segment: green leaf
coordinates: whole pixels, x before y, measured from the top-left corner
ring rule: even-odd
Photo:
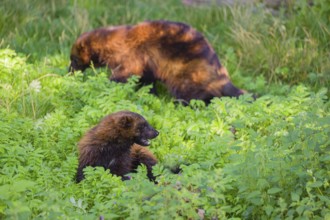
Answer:
[[[261,192],[259,191],[254,191],[250,193],[249,193],[247,197],[247,198],[251,198],[249,199],[259,197],[261,196]]]
[[[295,192],[291,192],[291,197],[292,201],[299,201],[300,196],[296,193]]]
[[[275,194],[282,191],[282,189],[280,188],[274,187],[270,189],[266,192],[269,194]]]
[[[316,188],[320,187],[324,184],[320,181],[315,181],[317,182],[309,183],[308,185],[309,187]]]
[[[272,206],[268,205],[267,204],[264,208],[265,211],[268,216],[270,216],[272,213],[274,209]]]

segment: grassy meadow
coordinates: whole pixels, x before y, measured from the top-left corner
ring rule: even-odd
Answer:
[[[47,1],[31,0],[2,0],[0,4],[0,219],[330,219],[330,101],[330,3],[326,0],[314,0],[312,8],[303,0],[272,13],[259,2],[251,6],[220,7],[215,5],[193,6],[184,5],[178,0],[159,1],[155,0],[118,1],[114,0],[51,0]],[[159,83],[160,94],[156,96],[149,93],[150,87],[137,87],[138,78],[132,77],[126,85],[110,82],[107,77],[112,73],[105,69],[91,69],[71,75],[67,73],[71,45],[81,33],[101,26],[127,24],[153,19],[165,19],[188,23],[204,34],[216,51],[222,63],[226,66],[235,85],[259,96],[253,103],[251,95],[246,95],[236,99],[215,97],[207,107],[203,102],[194,100],[187,106],[180,105],[167,92]],[[85,168],[86,179],[77,185],[74,180],[78,162],[77,143],[83,134],[107,114],[124,109],[142,114],[160,133],[149,148],[159,160],[153,171],[158,177],[158,186],[147,180],[145,167],[140,167],[130,181],[124,181],[100,168]],[[180,174],[173,174],[170,170],[179,167],[183,170]]]

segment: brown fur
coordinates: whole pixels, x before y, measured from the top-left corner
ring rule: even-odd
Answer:
[[[152,139],[159,135],[157,131],[149,125],[147,121],[139,114],[127,111],[121,111],[107,116],[97,125],[86,133],[84,137],[80,141],[78,145],[79,155],[79,164],[77,172],[76,181],[79,182],[84,178],[83,170],[86,166],[90,166],[94,167],[99,166],[109,169],[111,173],[126,179],[125,175],[135,170],[139,164],[144,164],[147,168],[147,175],[149,179],[155,181],[155,178],[152,173],[152,168],[157,162],[157,160],[149,150],[143,147],[149,145],[148,139]]]
[[[231,82],[226,68],[222,66],[215,52],[203,35],[191,27],[183,23],[164,21],[146,21],[133,26],[118,26],[105,28],[101,28],[82,34],[76,41],[72,47],[70,59],[71,61],[69,71],[76,70],[84,70],[89,67],[92,62],[95,67],[108,66],[112,71],[111,81],[126,82],[131,75],[141,76],[141,82],[144,84],[150,84],[158,80],[164,83],[175,98],[187,101],[194,99],[200,99],[208,102],[214,97],[229,96],[236,97],[246,92],[235,87]]]

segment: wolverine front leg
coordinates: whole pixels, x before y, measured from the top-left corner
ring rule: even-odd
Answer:
[[[86,166],[80,165],[79,166],[77,170],[76,177],[76,182],[78,183],[84,179],[84,175],[83,170],[85,167]]]
[[[112,81],[124,83],[126,83],[128,78],[132,75],[132,74],[125,70],[125,69],[121,64],[115,67],[116,68],[111,68],[111,72],[112,72],[110,79]]]
[[[152,172],[152,167],[157,164],[157,160],[153,154],[147,149],[141,146],[135,144],[132,148],[131,150],[132,166],[132,170],[134,171],[139,165],[143,164],[146,166],[147,170],[147,176],[150,181],[156,182],[156,179]]]
[[[113,65],[110,65],[109,67],[112,71],[112,76],[111,74],[110,80],[117,82],[119,82],[126,83],[128,78],[134,75],[142,77],[143,73],[143,69],[142,66],[137,63],[131,62],[133,63],[121,63]]]

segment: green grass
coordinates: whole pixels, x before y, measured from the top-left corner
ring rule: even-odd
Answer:
[[[330,167],[330,120],[328,95],[330,68],[329,20],[330,4],[325,0],[315,0],[311,9],[301,1],[273,16],[259,4],[254,7],[189,7],[181,5],[180,1],[72,1],[2,0],[0,8],[0,219],[98,219],[100,215],[108,219],[330,219],[330,189],[329,185]],[[70,77],[67,72],[71,44],[81,33],[100,26],[123,24],[132,24],[149,19],[168,19],[189,23],[205,35],[216,50],[223,64],[227,66],[234,82],[240,87],[259,94],[260,98],[253,103],[248,95],[238,99],[216,98],[207,107],[201,101],[192,101],[190,106],[177,105],[162,87],[159,97],[149,94],[149,87],[136,88],[137,78],[132,78],[126,85],[108,81],[106,69],[88,70],[86,74],[77,73]],[[141,167],[132,180],[123,182],[102,169],[86,169],[86,179],[78,185],[73,181],[78,163],[76,145],[83,134],[108,113],[126,109],[142,114],[161,134],[152,142],[150,149],[160,161],[154,170],[160,184],[154,185],[147,180],[145,168]],[[179,175],[171,174],[169,168],[181,166],[183,172]],[[235,136],[231,131],[234,126],[236,131]]]

